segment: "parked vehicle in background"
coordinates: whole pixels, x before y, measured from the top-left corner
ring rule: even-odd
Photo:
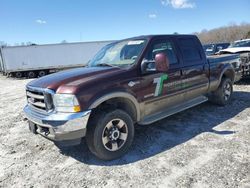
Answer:
[[[250,39],[241,39],[243,40],[238,40],[232,43],[228,48],[224,49],[219,52],[221,54],[239,54],[242,62],[242,74],[243,78],[245,78],[250,77]]]
[[[204,43],[203,48],[205,52],[205,53],[207,56],[214,55],[220,51],[221,50],[226,48],[231,44],[229,43],[212,43],[210,44],[205,44]]]
[[[0,70],[6,75],[10,75],[15,77],[20,78],[24,76],[29,78],[40,77],[50,73],[65,69],[84,66],[87,65],[88,61],[103,47],[113,41],[100,41],[98,42],[88,42],[70,43],[56,44],[40,45],[22,46],[4,47],[0,48],[0,60],[1,66]]]
[[[199,39],[193,35],[152,35],[132,38],[112,43],[101,49],[85,68],[78,68],[49,75],[30,82],[26,87],[28,104],[23,109],[28,120],[30,130],[34,133],[42,135],[60,145],[71,145],[80,144],[83,137],[86,137],[87,144],[91,152],[101,159],[108,160],[118,158],[127,152],[132,143],[134,135],[134,128],[135,124],[147,125],[164,118],[209,100],[216,104],[224,106],[230,101],[233,90],[233,83],[235,79],[235,71],[232,65],[235,61],[237,64],[240,60],[238,55],[225,55],[206,57]]]
[[[207,44],[203,45],[203,50],[204,48],[205,53],[208,57],[208,59],[215,59],[212,57],[216,54],[218,55],[220,50],[227,48],[230,44],[231,43],[210,43],[212,44]],[[242,73],[241,62],[232,62],[232,66],[234,67],[235,71],[235,82],[239,81],[242,77]],[[223,57],[226,58],[233,58],[231,57]]]

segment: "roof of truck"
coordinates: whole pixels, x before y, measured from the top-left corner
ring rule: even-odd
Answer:
[[[116,42],[126,40],[134,40],[149,39],[147,40],[154,38],[168,37],[172,38],[173,37],[197,37],[196,35],[186,34],[159,34],[155,35],[144,35],[138,36],[127,38],[120,40],[114,42]]]
[[[186,36],[191,37],[196,37],[196,35],[188,34],[158,34],[154,35],[144,35],[133,37],[131,38],[146,38],[161,37],[182,37]]]

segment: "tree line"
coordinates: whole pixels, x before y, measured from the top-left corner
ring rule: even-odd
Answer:
[[[196,32],[192,34],[197,35],[203,44],[211,43],[226,42],[230,42],[230,43],[236,40],[244,39],[246,38],[250,38],[250,23],[243,23],[238,25],[236,24],[231,24],[227,26],[225,26],[210,30],[207,30],[205,29],[200,32]],[[15,46],[24,46],[35,45],[34,43],[30,42],[25,42],[27,43],[21,42],[23,43],[15,43]],[[12,46],[3,41],[0,41],[0,46]],[[66,39],[60,42],[63,43],[67,43]],[[176,31],[174,34],[178,34]]]
[[[250,38],[250,24],[246,23],[244,23],[239,25],[233,24],[210,30],[203,30],[200,32],[192,33],[196,35],[197,35],[203,44],[211,43],[226,42],[231,42],[242,39]]]

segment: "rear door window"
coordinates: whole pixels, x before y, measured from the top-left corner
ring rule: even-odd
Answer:
[[[202,56],[198,42],[193,38],[188,38],[184,37],[186,38],[180,38],[178,39],[180,51],[181,51],[184,63],[184,65],[194,65],[201,64],[202,62]]]

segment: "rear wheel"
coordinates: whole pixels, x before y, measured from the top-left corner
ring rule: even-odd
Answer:
[[[125,112],[121,110],[116,110],[105,113],[99,114],[91,119],[88,126],[86,138],[87,144],[91,152],[101,159],[106,160],[112,160],[120,157],[126,153],[131,145],[133,140],[134,134],[134,127],[133,122],[130,116]]]
[[[35,78],[36,76],[35,72],[31,71],[29,72],[28,73],[28,78]]]
[[[218,88],[212,95],[210,98],[210,99],[212,102],[222,106],[226,105],[230,101],[233,91],[233,86],[232,81],[228,78],[223,78],[221,82],[219,87]]]
[[[15,75],[16,78],[21,78],[23,76],[22,73],[23,72],[16,72]]]
[[[38,76],[41,77],[42,77],[46,75],[46,71],[42,70],[40,72],[39,70]]]

